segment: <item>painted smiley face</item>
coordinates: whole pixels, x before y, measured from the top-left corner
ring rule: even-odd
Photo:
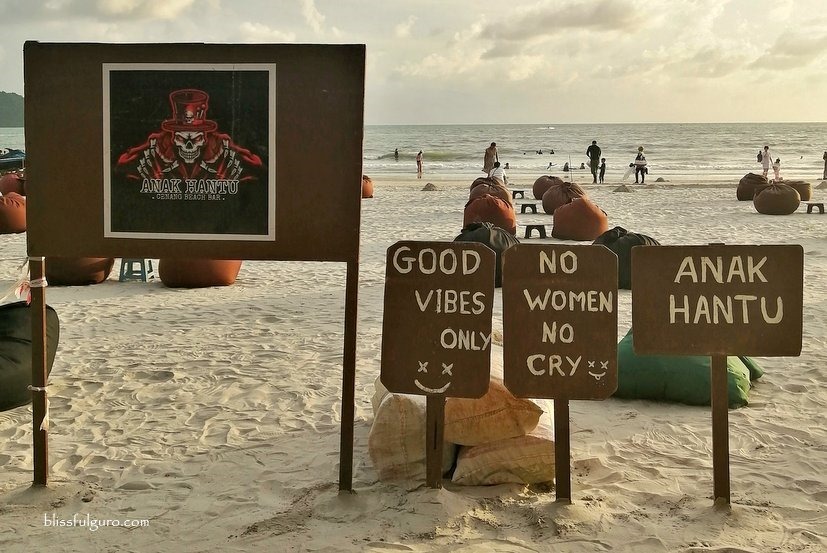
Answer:
[[[608,373],[608,361],[600,361],[601,369],[604,371],[600,373],[596,373],[594,372],[590,371],[587,373],[598,381],[604,376]],[[589,361],[588,364],[590,368],[595,367],[595,361]]]
[[[429,394],[442,394],[450,387],[451,383],[450,381],[441,387],[439,388],[430,388],[425,386],[416,378],[413,383],[421,390]],[[449,364],[442,363],[442,375],[452,376],[453,363]],[[418,373],[427,373],[428,362],[418,361],[419,366]]]

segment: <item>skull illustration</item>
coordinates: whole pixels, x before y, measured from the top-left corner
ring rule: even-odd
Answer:
[[[201,157],[201,148],[206,144],[205,133],[201,132],[177,131],[174,136],[174,143],[177,148],[178,154],[185,163],[192,164],[196,162]]]

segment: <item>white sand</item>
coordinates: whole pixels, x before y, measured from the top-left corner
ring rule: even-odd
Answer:
[[[356,395],[354,495],[337,493],[345,266],[286,262],[245,262],[235,286],[202,290],[171,290],[159,283],[117,282],[118,263],[108,281],[96,286],[49,288],[46,296],[61,318],[60,348],[51,378],[50,487],[31,491],[31,406],[0,412],[0,551],[313,551],[336,552],[384,551],[503,552],[547,551],[722,552],[827,551],[827,250],[827,215],[761,216],[748,203],[735,201],[735,182],[710,186],[668,183],[624,193],[611,192],[620,182],[595,187],[578,176],[595,201],[609,214],[609,223],[651,235],[665,244],[801,244],[805,249],[804,344],[800,358],[758,358],[766,373],[751,393],[751,406],[730,412],[732,511],[712,507],[711,421],[709,408],[626,400],[572,403],[572,505],[555,504],[553,492],[519,486],[425,488],[423,483],[393,484],[379,482],[367,452],[373,382],[379,371],[385,250],[398,239],[452,240],[461,228],[463,207],[472,177],[449,181],[427,173],[423,177],[373,175],[376,198],[363,201]],[[100,519],[150,519],[145,528],[54,528],[44,526],[44,514],[68,520],[75,514]],[[26,253],[25,235],[0,235],[0,287],[6,290]],[[630,292],[620,291],[618,339],[631,325]],[[495,298],[494,329],[503,328],[500,291]],[[529,189],[534,176],[510,174],[511,180]],[[518,215],[520,221],[550,221],[545,215]],[[437,185],[437,192],[421,192],[427,181]]]

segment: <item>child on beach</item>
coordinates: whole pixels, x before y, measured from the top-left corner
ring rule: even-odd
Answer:
[[[604,182],[604,179],[606,168],[605,158],[601,158],[601,164],[599,168],[599,182],[602,183]]]
[[[423,152],[420,150],[418,154],[416,155],[417,177],[419,179],[421,179],[422,175],[422,164]]]
[[[774,173],[774,182],[778,182],[784,179],[780,176],[780,158],[776,158],[775,162],[772,164],[772,168]]]

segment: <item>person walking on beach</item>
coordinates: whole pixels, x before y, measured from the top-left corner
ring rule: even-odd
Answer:
[[[484,155],[484,163],[482,171],[488,175],[494,166],[494,162],[498,161],[498,154],[496,144],[495,142],[492,142],[490,146],[485,150]]]
[[[417,177],[419,179],[421,179],[422,175],[422,166],[423,152],[420,150],[418,154],[416,155]]]
[[[593,178],[593,183],[597,183],[598,174],[598,170],[600,162],[601,156],[601,149],[597,145],[596,140],[593,140],[590,146],[586,149],[586,154],[590,160],[590,170],[592,174]]]
[[[827,180],[827,151],[825,151],[823,155],[824,164],[824,168],[822,180]]]
[[[399,155],[398,148],[396,148],[394,154],[395,160],[398,161],[399,157]]]
[[[635,183],[645,184],[645,175],[647,172],[647,162],[644,153],[644,147],[640,146],[638,149],[638,153],[633,163],[635,170]]]
[[[495,161],[492,169],[489,173],[488,176],[498,182],[500,185],[505,186],[507,185],[507,179],[504,170],[501,166],[499,161]]]
[[[606,168],[606,160],[605,158],[601,158],[601,163],[599,171],[599,182],[604,184],[604,180]]]
[[[773,182],[778,182],[784,179],[780,176],[781,163],[780,158],[777,158],[773,164],[772,163],[772,168],[774,172],[774,178]]]
[[[766,178],[772,163],[772,155],[769,150],[769,146],[765,145],[761,154],[761,158],[760,160],[762,164],[763,176]]]

